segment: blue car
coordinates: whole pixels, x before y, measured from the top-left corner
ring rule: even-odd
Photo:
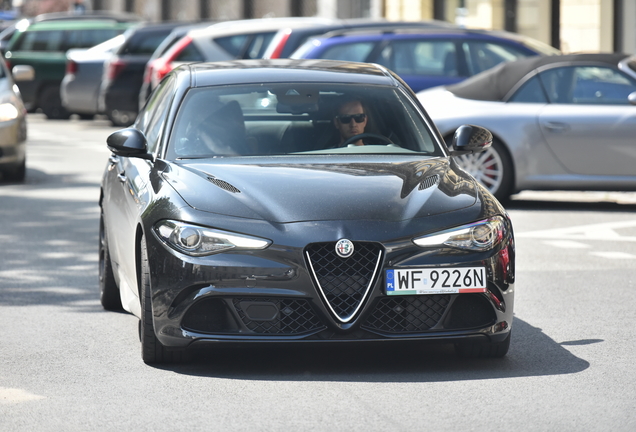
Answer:
[[[381,64],[397,73],[415,92],[434,86],[454,84],[503,62],[531,56],[560,54],[559,50],[536,40],[513,33],[493,31],[462,29],[437,29],[395,28],[369,31],[352,31],[334,32],[308,41],[292,54],[291,58],[302,59],[326,59],[373,63]]]

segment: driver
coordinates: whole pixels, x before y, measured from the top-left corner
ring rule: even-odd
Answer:
[[[360,100],[356,99],[349,99],[338,105],[337,114],[334,119],[334,127],[338,130],[340,137],[340,142],[338,146],[340,147],[350,138],[356,135],[364,133],[367,122],[367,115]],[[361,139],[349,144],[359,146],[364,145],[362,139]]]

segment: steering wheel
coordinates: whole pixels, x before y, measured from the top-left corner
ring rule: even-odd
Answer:
[[[351,137],[345,141],[342,145],[344,147],[357,141],[364,138],[371,139],[379,140],[386,144],[394,144],[389,138],[379,134],[371,133],[361,133],[363,134],[358,134]]]

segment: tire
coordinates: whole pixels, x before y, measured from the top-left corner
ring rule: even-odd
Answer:
[[[107,115],[113,126],[120,127],[127,127],[133,124],[136,118],[136,113],[128,111],[111,110]]]
[[[3,176],[4,180],[8,181],[17,182],[24,182],[26,175],[26,160],[24,160],[18,167],[13,169],[4,171]]]
[[[500,342],[467,342],[455,344],[455,349],[458,356],[464,358],[503,358],[508,352],[511,338],[511,334],[509,331],[507,338]]]
[[[140,263],[140,290],[141,312],[141,319],[139,325],[139,334],[141,343],[142,359],[146,364],[163,363],[179,363],[186,360],[186,352],[183,350],[169,350],[160,343],[156,336],[154,325],[150,287],[150,279],[147,250],[144,236],[142,235],[140,248],[141,252]]]
[[[100,302],[105,310],[118,311],[123,310],[120,296],[120,292],[115,280],[112,268],[112,264],[110,258],[108,245],[103,218],[103,213],[100,218],[99,241],[99,276]]]
[[[490,148],[485,151],[480,153],[464,155],[455,157],[457,164],[463,169],[470,174],[499,200],[504,201],[508,199],[514,189],[514,184],[513,167],[510,155],[503,144],[499,141],[495,139]]]
[[[39,107],[48,119],[66,119],[70,118],[70,114],[63,106],[61,100],[59,87],[55,86],[49,86],[42,91],[40,95]]]

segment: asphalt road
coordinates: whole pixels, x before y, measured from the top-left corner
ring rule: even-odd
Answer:
[[[49,121],[37,115],[30,117],[27,183],[21,184],[0,183],[0,431],[172,430],[329,431],[632,431],[636,430],[636,370],[634,338],[636,327],[636,193],[522,193],[508,205],[517,235],[517,276],[514,330],[509,356],[496,360],[459,360],[450,346],[381,344],[376,346],[264,347],[230,347],[201,353],[192,364],[151,368],[141,361],[136,318],[124,313],[104,312],[99,303],[97,282],[98,200],[101,174],[109,154],[103,142],[113,128],[100,121]]]

